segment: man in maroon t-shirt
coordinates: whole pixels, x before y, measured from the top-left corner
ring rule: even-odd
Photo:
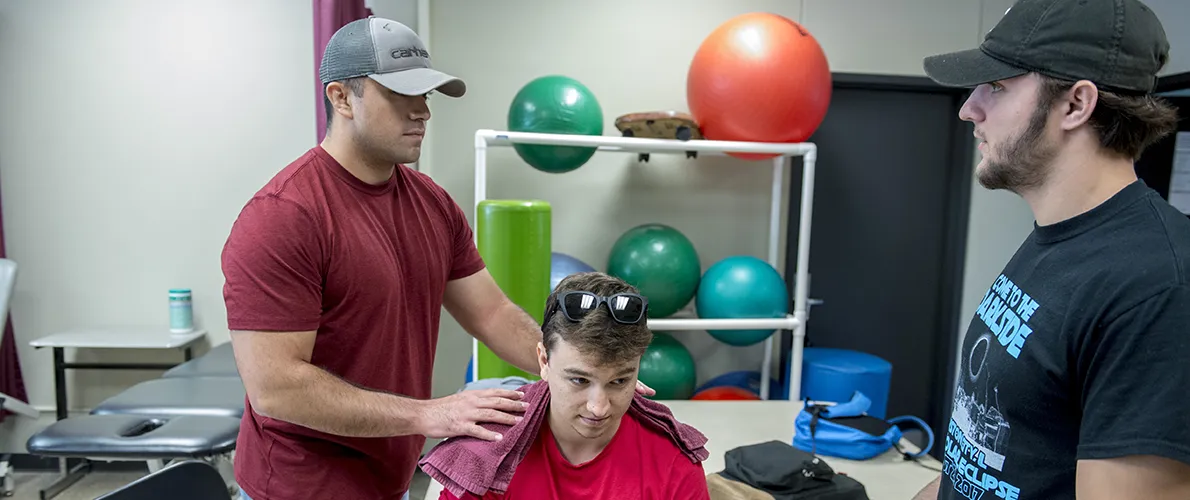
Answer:
[[[536,322],[503,294],[485,269],[464,214],[447,192],[425,175],[403,166],[418,159],[429,113],[426,96],[433,91],[458,98],[466,91],[463,81],[432,69],[423,43],[410,28],[387,19],[371,18],[345,25],[329,41],[319,73],[325,89],[329,131],[324,141],[284,168],[246,203],[232,229],[222,255],[228,323],[238,367],[248,395],[235,456],[235,480],[252,500],[349,499],[397,499],[406,493],[426,437],[473,436],[496,440],[478,422],[514,423],[523,410],[519,392],[508,390],[471,391],[431,400],[431,379],[441,310],[443,305],[464,329],[513,365],[532,371],[537,369],[535,350],[541,334]]]

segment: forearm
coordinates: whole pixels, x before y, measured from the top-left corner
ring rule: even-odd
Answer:
[[[1162,500],[1185,499],[1190,498],[1190,465],[1170,458],[1151,455],[1130,455],[1109,459],[1081,459],[1077,462],[1076,475],[1076,499],[1081,500],[1102,500],[1131,499]]]
[[[421,434],[422,401],[354,386],[322,369],[305,362],[295,362],[285,367],[284,374],[262,387],[254,406],[257,412],[269,417],[335,435],[354,437],[387,437],[400,435]]]
[[[500,358],[531,374],[537,374],[540,370],[537,359],[536,346],[541,340],[541,330],[537,322],[515,303],[508,301],[483,325],[485,344]]]
[[[938,492],[941,480],[941,475],[927,485],[913,497],[913,500],[936,500],[938,496]]]

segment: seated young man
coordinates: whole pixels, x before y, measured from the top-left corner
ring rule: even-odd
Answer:
[[[548,413],[541,420],[540,427],[531,444],[523,460],[519,463],[504,494],[487,493],[483,499],[533,498],[546,500],[601,499],[710,499],[702,462],[692,461],[670,437],[628,411],[634,397],[640,360],[653,336],[645,324],[647,304],[635,288],[620,279],[598,272],[574,274],[561,281],[548,299],[543,324],[543,340],[538,346],[540,374],[549,391]],[[459,500],[445,490],[440,499]],[[468,493],[463,500],[476,498]]]

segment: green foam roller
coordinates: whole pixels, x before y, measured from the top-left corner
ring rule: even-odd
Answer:
[[[511,300],[523,309],[539,324],[543,321],[545,303],[550,291],[551,241],[551,207],[548,202],[537,200],[483,200],[478,205],[476,227],[478,250],[495,282]],[[483,343],[478,343],[478,379],[513,376],[519,376],[535,380],[539,378],[537,374],[530,374],[501,359]]]

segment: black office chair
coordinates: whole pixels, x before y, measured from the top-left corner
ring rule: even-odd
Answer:
[[[192,460],[172,464],[160,470],[147,475],[119,489],[97,498],[96,500],[158,500],[167,498],[171,500],[233,500],[228,486],[216,468],[205,462]]]

